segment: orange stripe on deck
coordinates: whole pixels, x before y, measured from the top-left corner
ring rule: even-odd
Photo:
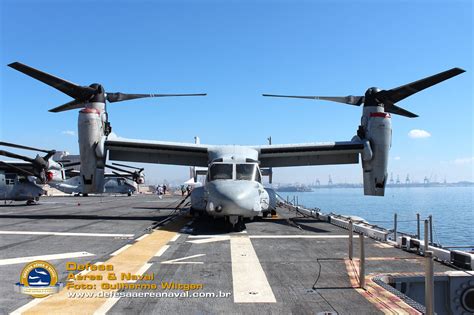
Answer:
[[[408,315],[422,314],[395,295],[381,287],[371,280],[371,277],[366,277],[366,291],[359,287],[359,278],[358,276],[359,260],[353,260],[345,259],[345,263],[347,272],[348,273],[351,285],[355,288],[357,292],[363,296],[385,314],[410,314]],[[394,257],[388,257],[390,259],[381,259],[387,257],[370,257],[365,260],[390,260]]]

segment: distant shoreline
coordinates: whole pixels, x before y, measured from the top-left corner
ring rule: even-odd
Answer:
[[[363,188],[363,184],[334,184],[332,185],[303,185],[299,186],[287,185],[278,187],[273,189],[279,192],[311,192],[315,190],[322,189],[352,188]],[[474,187],[474,182],[459,182],[457,183],[430,183],[426,184],[422,183],[402,184],[390,184],[386,185],[386,188],[416,188],[420,187],[425,188],[448,187]]]

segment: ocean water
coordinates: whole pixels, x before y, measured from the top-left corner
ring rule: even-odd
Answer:
[[[397,213],[398,221],[397,230],[416,235],[416,213],[420,213],[420,219],[423,220],[431,214],[433,218],[433,241],[444,246],[455,245],[474,246],[474,187],[402,187],[398,188],[386,188],[385,197],[364,196],[362,188],[327,188],[317,189],[312,192],[278,192],[283,197],[288,196],[291,200],[294,196],[298,196],[299,204],[309,208],[318,207],[325,213],[333,212],[338,214],[359,216],[371,223],[391,229],[393,228],[394,213]],[[421,225],[422,238],[424,228],[422,220]]]

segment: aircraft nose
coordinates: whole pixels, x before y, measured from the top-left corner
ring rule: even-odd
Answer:
[[[209,198],[212,202],[215,208],[222,207],[222,210],[228,214],[235,214],[234,211],[239,211],[243,210],[248,211],[259,211],[260,209],[256,209],[257,204],[259,207],[259,201],[258,186],[255,182],[224,181],[220,182],[210,183],[209,188]]]

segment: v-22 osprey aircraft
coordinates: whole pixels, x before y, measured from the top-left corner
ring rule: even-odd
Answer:
[[[391,114],[414,118],[416,115],[396,105],[396,103],[414,94],[464,72],[461,68],[454,68],[396,88],[385,90],[373,87],[368,89],[363,96],[330,97],[324,96],[299,96],[264,94],[264,96],[301,98],[331,101],[357,106],[363,106],[361,121],[356,135],[350,141],[297,144],[244,146],[236,145],[212,145],[155,141],[120,138],[108,132],[108,120],[101,120],[95,117],[107,117],[104,102],[122,100],[119,93],[107,94],[101,85],[80,86],[22,64],[15,62],[9,66],[43,82],[76,99],[58,108],[62,109],[83,108],[79,115],[79,140],[81,159],[96,162],[96,168],[102,166],[107,151],[111,160],[204,167],[208,170],[204,187],[194,189],[191,196],[191,206],[194,211],[202,211],[214,217],[224,217],[237,230],[244,228],[243,219],[255,217],[268,210],[270,201],[269,192],[262,186],[262,169],[267,170],[277,167],[342,164],[357,164],[362,159],[364,195],[383,196],[387,179],[387,167],[392,134]]]

